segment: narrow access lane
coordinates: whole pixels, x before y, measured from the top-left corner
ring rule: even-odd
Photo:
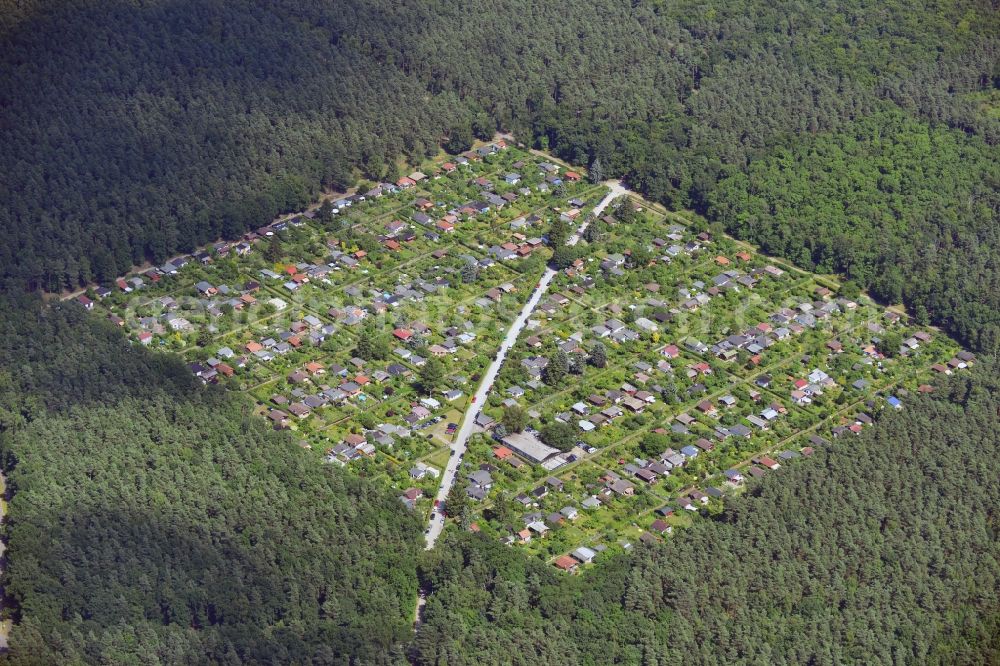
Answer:
[[[547,267],[538,285],[509,329],[494,359],[485,372],[473,399],[465,413],[459,430],[451,448],[452,452],[442,476],[441,484],[435,498],[435,504],[431,511],[429,525],[425,535],[427,550],[433,548],[445,525],[445,517],[441,507],[454,484],[477,418],[482,411],[486,398],[509,351],[526,325],[528,320],[547,291],[557,272]],[[628,193],[618,180],[604,182],[609,188],[609,192],[594,209],[593,213],[595,218],[600,216],[608,205],[615,199]],[[575,245],[586,229],[585,221],[567,241],[567,245]]]

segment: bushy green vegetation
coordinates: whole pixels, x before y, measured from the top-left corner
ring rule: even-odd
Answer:
[[[952,377],[931,396],[915,397],[903,412],[891,411],[850,445],[819,451],[809,460],[790,464],[733,500],[714,521],[696,521],[689,530],[654,546],[638,544],[631,556],[615,558],[579,576],[559,575],[554,568],[476,535],[456,533],[422,562],[419,574],[431,592],[415,647],[417,664],[525,663],[540,664],[673,663],[692,660],[703,663],[862,663],[981,664],[997,657],[1000,616],[995,500],[1000,491],[998,393],[995,366],[987,365],[968,375]]]
[[[371,663],[387,662],[410,631],[419,525],[389,492],[302,455],[291,439],[250,416],[248,402],[220,389],[200,389],[180,361],[127,344],[118,331],[72,305],[45,309],[21,302],[0,323],[5,371],[0,375],[1,447],[13,494],[4,588],[15,602],[18,625],[11,642],[13,663],[193,663],[215,662],[338,663],[349,656]]]

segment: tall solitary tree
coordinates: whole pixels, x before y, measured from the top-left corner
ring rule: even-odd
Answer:
[[[383,360],[389,357],[390,346],[387,336],[379,332],[374,320],[370,318],[366,318],[367,320],[359,339],[356,351],[359,357],[366,360]]]
[[[589,223],[584,232],[583,237],[588,243],[595,243],[600,241],[604,236],[601,222],[595,219]]]
[[[505,409],[501,421],[502,424],[508,433],[518,433],[523,431],[527,425],[527,415],[524,409],[517,405],[513,405]]]
[[[556,247],[553,253],[552,262],[557,269],[562,270],[571,266],[578,257],[579,253],[576,246],[572,246],[563,244]]]
[[[603,343],[597,341],[591,351],[590,358],[590,362],[594,367],[603,368],[607,365],[607,356],[606,349]]]
[[[273,234],[269,239],[268,245],[264,252],[265,259],[272,263],[280,261],[283,255],[283,250],[281,240],[277,234]]]
[[[901,334],[896,331],[890,331],[885,333],[879,341],[877,349],[887,357],[892,358],[899,354],[903,339]]]
[[[460,273],[463,283],[474,283],[478,277],[479,273],[477,265],[470,262],[462,265]]]
[[[559,349],[550,358],[545,370],[545,377],[546,383],[552,385],[559,384],[568,372],[569,366],[568,356],[563,350]]]
[[[468,504],[468,498],[467,491],[470,483],[466,481],[465,483],[457,483],[453,484],[446,497],[445,512],[450,517],[456,517],[461,516]]]
[[[572,232],[571,226],[560,217],[554,220],[550,228],[548,235],[548,242],[551,247],[556,248],[564,245]]]
[[[333,216],[333,207],[329,199],[324,199],[317,211],[317,219],[319,219],[320,223],[324,225],[328,225],[332,222]]]
[[[441,360],[437,358],[430,358],[421,369],[419,375],[419,379],[422,390],[429,396],[442,380],[444,376],[444,366]]]
[[[576,431],[574,426],[558,421],[553,421],[542,428],[540,435],[542,441],[549,445],[562,451],[566,451],[572,448],[576,441]]]
[[[600,158],[598,157],[592,161],[588,174],[589,180],[594,184],[602,182],[605,178],[603,167]]]

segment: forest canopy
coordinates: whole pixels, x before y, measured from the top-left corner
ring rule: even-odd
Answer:
[[[6,177],[0,180],[1,277],[22,288],[58,291],[109,279],[146,260],[157,262],[221,237],[234,238],[284,212],[299,211],[324,188],[342,189],[360,179],[395,180],[402,157],[415,164],[445,145],[462,147],[499,129],[578,164],[594,164],[662,204],[723,218],[730,230],[804,264],[847,271],[888,301],[899,297],[922,318],[941,324],[980,351],[997,348],[995,297],[966,276],[996,274],[995,206],[996,172],[982,163],[997,160],[1000,15],[989,3],[976,0],[805,3],[728,0],[623,3],[615,0],[465,2],[457,0],[421,2],[282,0],[268,3],[37,1],[9,6],[0,19],[0,134]],[[817,161],[803,156],[838,145],[845,157],[865,158],[869,171],[896,157],[905,161],[864,191],[866,222],[848,229],[836,216],[828,222],[761,213],[752,201],[732,195],[742,182],[767,178],[772,188],[802,186]],[[892,155],[873,145],[870,134],[889,118],[896,134]],[[788,203],[828,214],[833,203],[800,189]],[[919,134],[947,149],[943,156],[906,143]],[[908,196],[907,189],[942,187],[934,202]],[[763,173],[785,159],[795,172],[780,180]],[[881,227],[881,245],[865,232]]]
[[[789,257],[813,271],[842,273],[887,303],[907,303],[919,323],[929,323],[931,315],[964,343],[991,353],[1000,348],[1000,153],[977,137],[940,127],[933,128],[894,110],[858,120],[839,132],[825,133],[751,163],[748,170],[723,179],[711,196],[710,216],[736,235],[760,245],[768,253]]]
[[[702,521],[656,545],[636,544],[634,551],[573,577],[472,533],[453,534],[447,546],[430,551],[420,565],[420,577],[431,592],[414,648],[416,664],[595,664],[748,663],[773,664],[844,663],[983,664],[1000,657],[1000,548],[997,536],[996,498],[1000,492],[1000,423],[996,418],[1000,390],[994,365],[951,379],[932,396],[910,396],[904,412],[892,410],[848,446],[839,443],[758,482],[745,494],[729,501],[719,517]]]
[[[0,285],[7,291],[67,291],[259,226],[281,213],[301,210],[323,190],[397,178],[405,164],[509,130],[518,140],[616,178],[673,209],[687,208],[806,267],[841,272],[886,301],[903,301],[918,320],[934,322],[987,355],[997,350],[997,168],[1000,13],[986,0],[775,2],[756,0],[636,0],[492,1],[280,0],[247,4],[214,0],[0,0]],[[302,457],[288,436],[268,431],[240,398],[196,386],[180,360],[131,348],[118,331],[75,308],[13,298],[0,302],[0,449],[13,489],[5,588],[19,607],[9,658],[16,663],[403,663],[411,632],[420,528],[391,494]],[[460,534],[421,561],[420,576],[432,593],[410,657],[418,663],[672,663],[677,661],[978,663],[997,652],[997,383],[989,366],[885,418],[853,446],[834,448],[767,480],[713,521],[699,521],[683,536],[571,579],[472,535]]]
[[[420,526],[390,492],[304,456],[286,434],[270,430],[243,399],[220,389],[198,388],[181,361],[130,346],[119,331],[72,305],[44,309],[26,302],[11,307],[6,299],[0,331],[5,370],[0,376],[0,448],[12,491],[4,590],[17,604],[9,660],[14,663],[341,663],[349,656],[371,663],[391,661],[411,632]]]
[[[820,5],[746,0],[623,3],[615,0],[469,2],[456,0],[421,2],[282,0],[270,3],[37,1],[7,5],[0,20],[0,134],[6,177],[0,181],[3,274],[26,286],[55,291],[109,278],[146,259],[156,262],[221,236],[234,237],[284,211],[300,210],[323,186],[342,188],[358,178],[393,179],[400,154],[415,161],[435,152],[447,135],[489,137],[498,127],[582,165],[599,159],[606,174],[627,176],[631,184],[668,205],[704,208],[716,181],[730,169],[741,170],[761,152],[863,117],[887,99],[923,120],[960,128],[996,145],[1000,118],[982,111],[980,93],[996,88],[1000,17],[986,2],[969,1],[882,2],[876,12],[868,2],[845,0]]]

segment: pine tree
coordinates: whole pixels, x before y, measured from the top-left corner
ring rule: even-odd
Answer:
[[[603,234],[600,222],[594,220],[589,223],[584,232],[583,238],[589,243],[599,242],[603,238]]]
[[[595,158],[591,164],[588,175],[590,181],[596,184],[604,181],[605,179],[603,168],[600,158]]]
[[[463,282],[469,284],[474,282],[478,279],[479,272],[476,264],[470,262],[464,264],[461,268],[461,277]]]
[[[560,217],[554,220],[548,234],[548,242],[551,247],[557,248],[565,244],[572,231],[569,225]]]
[[[437,358],[432,358],[420,369],[419,378],[421,387],[424,392],[430,395],[444,377],[444,367],[442,361]]]
[[[567,355],[563,350],[559,349],[549,359],[548,365],[545,370],[545,379],[548,384],[552,385],[559,384],[568,372],[569,361]]]
[[[358,341],[356,352],[359,357],[366,360],[383,360],[389,357],[389,345],[388,338],[379,332],[373,319],[367,318],[366,322]]]
[[[282,259],[283,251],[281,240],[277,234],[273,234],[269,239],[268,245],[265,251],[264,256],[266,260],[272,263],[276,263]]]
[[[607,364],[607,356],[606,349],[603,343],[597,341],[591,351],[590,358],[590,363],[597,368],[604,368]]]
[[[464,483],[457,483],[453,484],[446,497],[445,511],[448,517],[457,517],[462,515],[468,504],[468,496],[467,491],[469,487],[469,481]]]
[[[317,212],[317,217],[321,224],[327,225],[332,221],[333,215],[333,207],[331,203],[327,198],[321,204]]]
[[[522,407],[514,405],[505,409],[502,418],[502,424],[508,433],[518,433],[523,431],[527,425],[527,415]]]

